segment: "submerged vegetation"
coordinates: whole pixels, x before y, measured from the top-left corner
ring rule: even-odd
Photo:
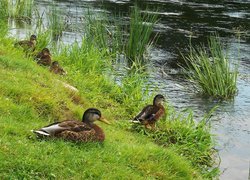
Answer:
[[[83,37],[81,43],[76,42],[71,45],[65,45],[55,46],[51,41],[50,33],[39,31],[37,48],[50,46],[53,51],[53,60],[59,61],[68,73],[65,77],[58,76],[49,72],[47,68],[38,66],[31,58],[27,58],[22,51],[13,47],[14,40],[6,37],[6,29],[0,32],[0,75],[3,81],[0,85],[0,134],[1,138],[0,145],[0,178],[21,178],[33,179],[38,178],[52,179],[67,178],[80,179],[84,178],[93,179],[142,179],[146,177],[154,179],[191,179],[214,178],[218,173],[217,168],[214,168],[213,149],[214,143],[209,132],[210,128],[204,120],[197,124],[191,112],[186,116],[182,116],[166,103],[167,113],[157,125],[157,131],[149,131],[139,126],[132,126],[129,120],[137,113],[140,108],[152,100],[148,89],[145,84],[146,80],[145,76],[135,68],[117,83],[111,76],[114,51],[110,50],[110,44],[105,41],[109,38],[109,29],[101,23],[91,27]],[[95,107],[101,110],[103,115],[114,124],[110,126],[102,125],[107,138],[103,144],[93,143],[77,144],[60,140],[37,140],[29,130],[38,128],[50,123],[67,119],[81,119],[82,112],[91,107]],[[149,26],[142,44],[137,46],[132,43],[144,29],[144,24],[139,28],[135,25],[136,32],[134,38],[130,37],[128,48],[139,48],[142,56],[149,41],[149,34],[153,26]],[[65,87],[65,82],[77,88],[80,92],[74,92]],[[8,28],[4,21],[0,28]],[[92,35],[96,43],[89,43]],[[121,42],[117,38],[115,42]]]
[[[223,46],[218,36],[211,36],[208,41],[208,48],[202,46],[197,48],[193,47],[190,48],[190,54],[184,57],[187,65],[184,69],[188,72],[188,76],[192,82],[194,82],[196,86],[198,91],[203,95],[213,97],[217,99],[228,99],[233,98],[237,91],[237,85],[236,87],[238,72],[238,64],[234,64],[230,62],[228,55],[224,52]]]

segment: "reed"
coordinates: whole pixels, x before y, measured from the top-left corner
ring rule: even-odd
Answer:
[[[1,1],[0,2],[0,15],[1,19],[9,17],[8,16],[8,10],[9,4],[8,0],[3,0]]]
[[[86,16],[86,20],[84,28],[84,36],[89,42],[89,44],[92,44],[100,49],[105,49],[107,50],[107,54],[112,55],[114,55],[118,53],[122,53],[123,47],[123,38],[122,33],[121,26],[116,23],[114,19],[113,23],[109,18],[106,13],[96,14],[98,15],[93,15],[92,11],[88,10],[88,14]]]
[[[49,23],[49,29],[50,29],[52,33],[52,37],[56,40],[58,40],[62,35],[63,30],[65,29],[65,25],[62,13],[61,9],[60,11],[54,4],[51,6],[50,6],[48,19]]]
[[[32,15],[32,11],[34,3],[34,1],[32,0],[18,0],[14,1],[10,0],[2,0],[1,3],[1,9],[4,8],[4,13],[7,17],[24,20],[31,20]]]
[[[224,52],[222,44],[218,36],[211,36],[208,40],[208,49],[204,45],[196,48],[191,46],[190,49],[190,54],[186,56],[183,56],[186,63],[188,67],[183,67],[191,81],[196,85],[195,87],[197,91],[206,96],[209,96],[218,99],[228,99],[233,98],[237,91],[237,87],[238,65],[233,65],[230,61],[227,53]]]
[[[0,36],[1,38],[5,36],[7,34],[8,30],[8,24],[7,19],[8,21],[7,12],[7,0],[4,0],[0,2]]]
[[[143,61],[143,56],[146,52],[147,48],[152,44],[154,37],[152,39],[152,34],[154,25],[155,25],[158,20],[158,16],[155,14],[151,14],[145,13],[143,14],[137,6],[136,6],[132,8],[130,19],[129,32],[129,36],[125,49],[125,53],[128,58],[133,61],[137,59],[139,59],[140,62]]]

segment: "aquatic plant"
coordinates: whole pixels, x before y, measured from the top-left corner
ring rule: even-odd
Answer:
[[[131,9],[130,15],[130,21],[128,26],[121,25],[117,20],[113,20],[113,25],[104,12],[102,15],[92,15],[89,10],[87,17],[87,22],[85,25],[85,37],[92,43],[96,46],[102,49],[103,48],[107,49],[109,54],[114,54],[112,55],[120,54],[124,54],[129,59],[130,65],[134,62],[141,64],[144,60],[143,56],[144,56],[147,50],[152,43],[155,38],[152,36],[153,28],[155,24],[158,20],[158,16],[156,14],[142,13],[140,9],[136,6]],[[119,15],[116,19],[120,19]]]
[[[58,9],[54,3],[51,7],[50,5],[49,13],[49,17],[48,15],[49,21],[49,29],[50,29],[52,33],[52,38],[53,36],[54,40],[58,40],[62,35],[63,30],[64,30],[66,25],[65,24],[63,17],[62,12],[59,8]]]
[[[189,78],[196,86],[197,91],[206,96],[210,96],[217,99],[228,99],[234,97],[237,91],[237,86],[238,66],[236,62],[236,65],[230,62],[227,52],[226,54],[224,50],[223,46],[218,36],[211,36],[208,40],[208,49],[204,45],[196,48],[191,46],[190,49],[190,54],[186,56],[183,56],[187,66],[186,67],[182,66]]]
[[[89,9],[87,14],[86,15],[84,26],[84,36],[89,43],[90,44],[92,44],[100,49],[105,49],[107,50],[107,54],[116,56],[116,53],[122,53],[123,47],[123,39],[122,35],[121,26],[116,23],[111,21],[107,15],[106,13],[97,14],[93,14],[91,10]]]
[[[155,37],[152,38],[152,34],[154,25],[155,25],[158,20],[158,16],[155,14],[151,14],[144,12],[143,14],[137,6],[134,6],[131,11],[129,29],[129,35],[127,43],[126,41],[125,52],[126,56],[131,60],[134,61],[139,59],[139,63],[143,61],[143,56]]]
[[[0,1],[0,17],[1,19],[9,17],[8,16],[8,9],[9,3],[8,5],[8,0],[4,0]]]
[[[1,0],[1,11],[4,11],[4,13],[7,17],[24,20],[31,20],[32,15],[32,11],[34,2],[34,0],[18,0],[14,1],[10,0]]]

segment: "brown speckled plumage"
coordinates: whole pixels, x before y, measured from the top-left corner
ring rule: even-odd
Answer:
[[[59,63],[56,61],[52,62],[52,63],[50,67],[50,71],[56,74],[63,75],[67,74],[66,73],[63,69],[64,68],[60,67]]]
[[[40,52],[36,55],[35,59],[37,62],[37,64],[45,66],[50,66],[51,64],[51,56],[50,52],[48,48],[43,48],[41,52]]]
[[[57,137],[62,138],[66,140],[74,141],[79,142],[99,141],[101,142],[104,141],[105,137],[103,130],[98,126],[97,125],[93,125],[91,128],[80,131],[76,132],[77,131],[69,131],[71,130],[62,131],[62,132],[55,135]]]
[[[51,59],[50,55],[43,55],[37,62],[37,64],[45,66],[50,66],[51,64]]]
[[[22,47],[25,51],[28,51],[33,52],[35,50],[36,42],[36,37],[35,35],[31,35],[30,40],[26,40],[20,41],[16,43],[15,44],[16,48],[18,46]]]
[[[32,131],[35,133],[39,136],[41,137],[46,136],[48,137],[59,138],[76,142],[83,142],[96,141],[101,142],[105,140],[105,135],[103,131],[98,125],[94,124],[94,121],[99,120],[108,123],[110,123],[101,117],[101,112],[98,110],[94,108],[89,108],[89,109],[85,111],[83,116],[82,121],[70,120],[63,121],[61,122],[57,122],[44,127],[36,131]]]
[[[135,117],[133,122],[139,122],[144,125],[145,125],[145,127],[150,129],[155,128],[155,124],[165,113],[165,109],[163,105],[162,105],[165,100],[164,96],[163,96],[159,94],[157,95],[156,95],[153,101],[153,105],[148,105],[142,109],[142,111]]]

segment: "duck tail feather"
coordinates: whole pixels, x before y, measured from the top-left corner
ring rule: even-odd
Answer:
[[[43,136],[50,136],[50,134],[46,132],[39,130],[31,130],[32,132],[38,135]]]
[[[138,119],[134,119],[129,121],[132,123],[141,123]]]

